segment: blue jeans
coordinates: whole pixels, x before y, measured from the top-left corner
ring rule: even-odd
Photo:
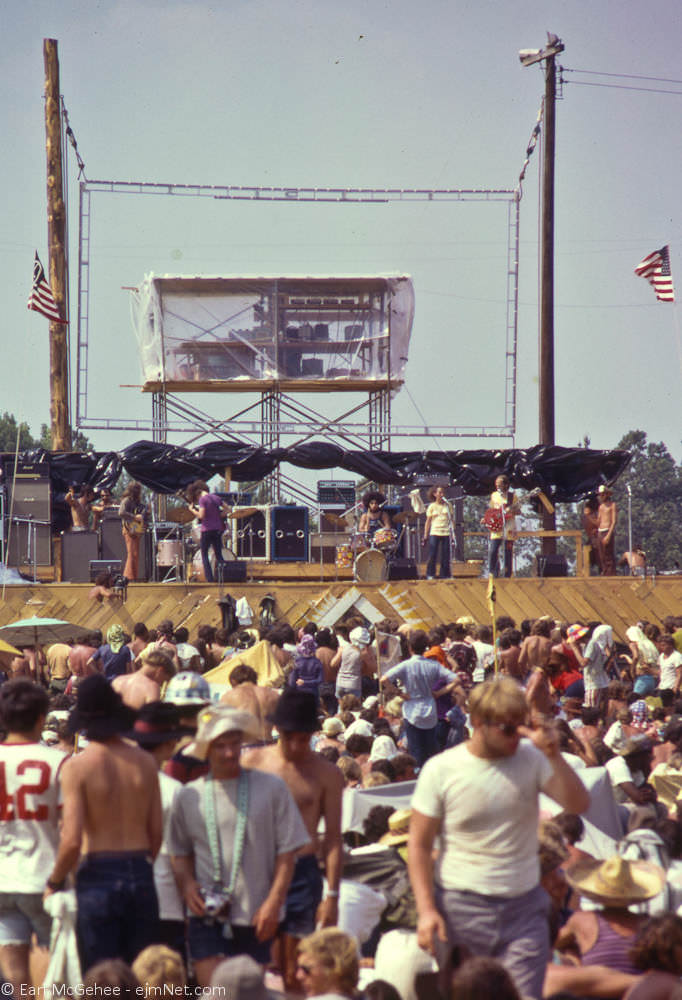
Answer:
[[[271,940],[261,942],[257,940],[254,927],[245,925],[232,925],[230,939],[224,936],[222,923],[190,915],[187,934],[190,956],[196,961],[215,956],[235,957],[244,954],[248,955],[260,964],[266,964],[270,957]]]
[[[78,945],[83,972],[101,960],[118,957],[131,964],[140,951],[159,940],[159,909],[153,878],[152,861],[145,851],[126,852],[105,852],[86,855],[76,874],[76,891],[78,907],[77,924]]]
[[[439,753],[438,739],[436,726],[429,729],[421,729],[409,723],[405,718],[404,723],[408,749],[408,753],[417,760],[417,765],[420,769],[427,759]]]
[[[495,577],[499,577],[499,561],[500,549],[504,540],[501,538],[491,538],[489,542],[489,548],[488,567],[489,575]],[[504,560],[503,571],[504,577],[510,578],[512,574],[513,546],[513,542],[506,539],[504,547]]]
[[[428,540],[428,554],[427,577],[435,577],[436,571],[436,564],[440,553],[440,578],[450,578],[450,540],[448,535],[441,536],[431,534]]]
[[[214,577],[210,562],[209,556],[211,547],[213,548],[216,561],[216,569],[224,562],[222,554],[222,533],[218,530],[211,531],[202,531],[200,537],[200,548],[205,580],[207,582],[214,582]]]

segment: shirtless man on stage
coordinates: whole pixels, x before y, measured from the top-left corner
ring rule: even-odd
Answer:
[[[612,493],[609,487],[601,485],[598,490],[599,505],[598,510],[598,539],[602,571],[603,575],[615,575],[616,569],[615,546],[615,530],[617,515],[616,505],[612,498]]]
[[[341,803],[343,777],[339,769],[310,748],[310,738],[318,726],[315,698],[310,692],[301,692],[287,687],[279,698],[272,720],[279,733],[279,742],[275,745],[246,751],[241,761],[245,767],[276,774],[285,781],[300,811],[312,842],[299,853],[287,899],[286,914],[281,936],[280,963],[286,989],[296,992],[296,959],[299,939],[314,931],[316,924],[334,927],[338,918],[338,897],[342,866]],[[328,889],[326,897],[322,901],[322,881],[316,855],[318,826],[322,816],[326,824],[322,852]]]
[[[77,531],[89,530],[90,513],[91,505],[94,498],[94,492],[90,486],[82,486],[77,498],[76,496],[75,487],[71,486],[65,496],[66,501],[70,508],[72,520],[72,530]]]
[[[66,878],[81,860],[75,877],[78,907],[77,925],[82,971],[107,958],[121,958],[130,964],[142,949],[158,940],[158,905],[153,879],[152,862],[159,850],[162,838],[162,812],[156,763],[151,755],[121,738],[132,726],[134,715],[101,674],[85,678],[78,687],[78,700],[69,720],[71,730],[84,732],[89,742],[85,750],[73,756],[62,769],[62,788],[64,800],[62,832],[56,860],[47,883],[46,895],[63,888]]]

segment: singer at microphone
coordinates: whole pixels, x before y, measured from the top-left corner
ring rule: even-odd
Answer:
[[[383,527],[391,529],[392,525],[390,515],[381,509],[386,503],[386,499],[384,495],[379,492],[375,491],[366,493],[361,500],[366,511],[361,515],[358,525],[358,532],[368,534],[368,541],[371,541],[376,531]]]

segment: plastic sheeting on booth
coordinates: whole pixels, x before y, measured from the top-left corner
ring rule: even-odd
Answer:
[[[160,276],[148,273],[131,296],[131,317],[138,344],[143,383],[173,382],[304,381],[316,379],[365,382],[369,380],[403,382],[414,312],[414,293],[411,279],[406,276],[308,277],[254,277]]]

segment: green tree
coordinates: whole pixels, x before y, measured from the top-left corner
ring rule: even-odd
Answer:
[[[0,452],[6,452],[10,453],[14,452],[17,446],[17,422],[14,415],[6,412],[0,417]],[[37,442],[32,437],[29,426],[25,423],[19,424],[19,451],[24,451],[36,446]]]
[[[71,450],[75,452],[88,452],[96,450],[93,444],[81,431],[74,431],[72,434],[72,445]],[[46,424],[41,424],[41,436],[38,444],[48,451],[52,451],[52,436],[50,427]]]
[[[632,546],[646,551],[648,564],[660,570],[671,569],[682,562],[682,466],[677,464],[663,442],[648,442],[646,432],[635,429],[627,433],[618,444],[618,448],[630,451],[633,455],[630,464],[614,486],[614,497],[618,510],[616,546],[618,556],[628,548],[628,487],[630,492],[632,516]]]

